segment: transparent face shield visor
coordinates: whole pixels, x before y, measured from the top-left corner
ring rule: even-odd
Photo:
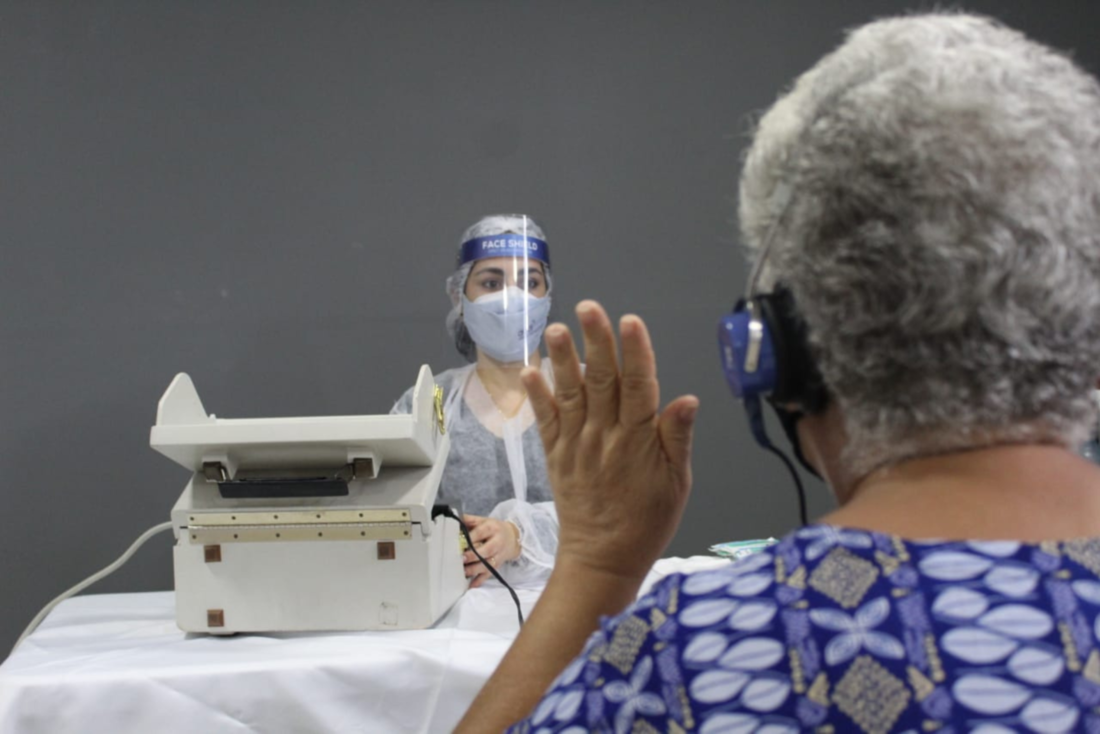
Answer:
[[[463,318],[473,340],[481,352],[500,362],[530,364],[531,356],[539,347],[549,314],[548,281],[545,242],[520,234],[508,234],[477,238],[463,244],[464,256],[468,253],[473,257],[464,261],[473,263],[463,294]]]

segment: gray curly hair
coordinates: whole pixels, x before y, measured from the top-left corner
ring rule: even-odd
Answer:
[[[470,363],[477,360],[476,346],[469,333],[462,317],[461,300],[473,263],[459,264],[459,268],[446,279],[445,288],[453,306],[446,318],[446,327],[459,353]],[[459,254],[457,260],[461,255],[461,246],[470,239],[503,234],[524,234],[524,214],[495,214],[485,216],[466,229],[459,241]],[[544,230],[531,218],[526,216],[526,235],[546,241]],[[551,292],[552,284],[549,265],[544,265],[548,296]]]
[[[1077,446],[1089,433],[1096,418],[1090,394],[1100,371],[1100,93],[1097,81],[1063,56],[990,19],[958,14],[936,14],[884,20],[862,27],[806,74],[761,118],[742,170],[739,219],[753,259],[769,237],[774,240],[759,279],[764,289],[779,281],[790,289],[808,328],[810,347],[830,394],[843,410],[849,439],[843,460],[856,477],[908,458],[996,444],[1049,443]]]

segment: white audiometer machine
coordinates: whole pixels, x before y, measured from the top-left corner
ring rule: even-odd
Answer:
[[[442,396],[427,365],[420,369],[410,414],[246,419],[223,419],[207,413],[189,376],[179,373],[161,398],[150,446],[193,473],[171,513],[175,543],[173,555],[178,626],[185,631],[211,633],[407,629],[426,628],[439,619],[467,589],[458,521],[433,510],[449,446],[442,414]]]

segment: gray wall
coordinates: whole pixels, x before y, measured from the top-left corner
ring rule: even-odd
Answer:
[[[143,530],[167,519],[187,473],[147,447],[157,400],[176,372],[190,372],[209,411],[225,417],[384,413],[425,362],[439,371],[458,362],[444,332],[444,283],[461,229],[484,212],[528,211],[546,226],[553,253],[558,316],[572,323],[572,303],[596,297],[615,315],[634,310],[649,321],[666,397],[692,391],[702,398],[695,457],[696,488],[670,554],[698,554],[717,541],[781,534],[797,520],[793,489],[781,465],[755,448],[716,363],[715,321],[738,296],[745,277],[735,234],[735,183],[749,118],[799,72],[840,41],[842,28],[917,5],[911,2],[495,2],[407,3],[35,2],[0,2],[0,581],[0,658],[35,611],[56,594],[113,560]],[[1100,64],[1094,40],[1100,10],[1093,2],[971,2],[1059,48],[1075,49],[1078,59],[1095,72]],[[169,535],[161,535],[93,593],[171,589]],[[831,507],[823,486],[811,482],[811,510],[817,515]]]

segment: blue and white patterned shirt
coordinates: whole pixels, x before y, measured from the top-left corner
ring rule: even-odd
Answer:
[[[620,616],[604,620],[581,654],[552,685],[529,719],[512,728],[518,732],[704,732],[708,734],[779,734],[783,732],[981,732],[1100,732],[1100,538],[1040,543],[911,541],[884,534],[815,524],[786,536],[778,545],[718,570],[668,577]]]

